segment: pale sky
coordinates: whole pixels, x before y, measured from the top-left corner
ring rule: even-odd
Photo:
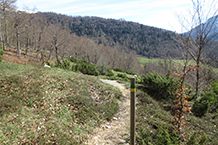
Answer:
[[[27,7],[32,10],[36,6],[36,11],[45,12],[54,12],[68,15],[69,16],[96,16],[105,18],[109,18],[118,19],[123,18],[127,21],[137,22],[145,25],[152,26],[181,33],[182,31],[180,23],[179,24],[177,14],[183,14],[187,13],[187,8],[191,6],[191,0],[17,0],[16,6],[20,9]]]

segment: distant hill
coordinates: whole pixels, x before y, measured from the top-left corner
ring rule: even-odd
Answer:
[[[181,58],[181,50],[178,49],[178,43],[173,39],[179,36],[179,35],[171,31],[164,30],[159,28],[152,27],[143,25],[138,23],[126,21],[122,19],[117,20],[113,19],[108,19],[97,17],[73,17],[54,13],[48,12],[50,13],[41,13],[46,17],[48,22],[55,23],[60,23],[68,27],[71,32],[79,36],[85,36],[92,39],[97,43],[107,45],[114,47],[118,47],[122,49],[129,50],[135,50],[137,54],[150,58],[164,58],[168,57],[177,58]]]
[[[191,32],[191,36],[194,37],[196,37],[197,31],[201,29],[199,28],[202,27],[201,30],[204,29],[205,29],[205,33],[203,34],[205,34],[210,31],[210,32],[207,38],[210,38],[208,39],[213,38],[210,40],[217,41],[218,43],[218,15],[215,16],[210,18],[201,26],[198,26],[188,32],[184,33],[187,35]]]

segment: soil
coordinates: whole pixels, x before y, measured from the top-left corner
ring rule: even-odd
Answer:
[[[21,51],[21,55],[20,59],[17,55],[17,51],[14,49],[10,48],[6,50],[4,50],[3,59],[4,61],[13,63],[22,64],[40,64],[40,59],[37,58],[32,56],[33,55],[32,53],[29,55],[25,55],[25,52],[23,51]]]
[[[101,80],[102,82],[107,83],[114,86],[119,88],[122,93],[124,97],[122,99],[119,103],[120,108],[118,112],[112,120],[102,125],[94,130],[95,135],[89,139],[87,145],[117,145],[119,144],[126,145],[130,144],[125,141],[128,140],[129,140],[130,134],[130,90],[125,88],[126,87],[122,84],[121,84],[114,80]]]

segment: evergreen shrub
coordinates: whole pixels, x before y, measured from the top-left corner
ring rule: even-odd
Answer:
[[[144,87],[144,91],[145,91],[151,96],[155,99],[158,100],[166,99],[167,100],[172,100],[173,98],[173,94],[176,89],[176,87],[174,86],[178,80],[176,80],[172,77],[171,76],[167,76],[167,77],[160,74],[154,73],[149,73],[147,76],[143,75],[141,80]]]
[[[120,68],[117,67],[113,69],[114,71],[121,72],[126,72],[124,71]]]
[[[79,71],[84,74],[93,75],[97,76],[98,75],[97,70],[95,65],[91,64],[88,62],[81,62],[77,64],[72,66],[72,71]]]

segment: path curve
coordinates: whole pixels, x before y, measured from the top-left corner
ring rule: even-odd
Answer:
[[[100,127],[95,129],[94,132],[96,133],[93,137],[88,140],[88,145],[119,145],[117,144],[124,145],[128,145],[124,139],[129,137],[130,132],[129,128],[130,124],[130,93],[129,89],[126,89],[124,85],[117,82],[118,81],[112,80],[103,80],[101,79],[102,82],[107,83],[114,86],[119,88],[123,95],[124,96],[119,103],[119,110],[118,112],[113,119],[109,122],[100,126]]]

